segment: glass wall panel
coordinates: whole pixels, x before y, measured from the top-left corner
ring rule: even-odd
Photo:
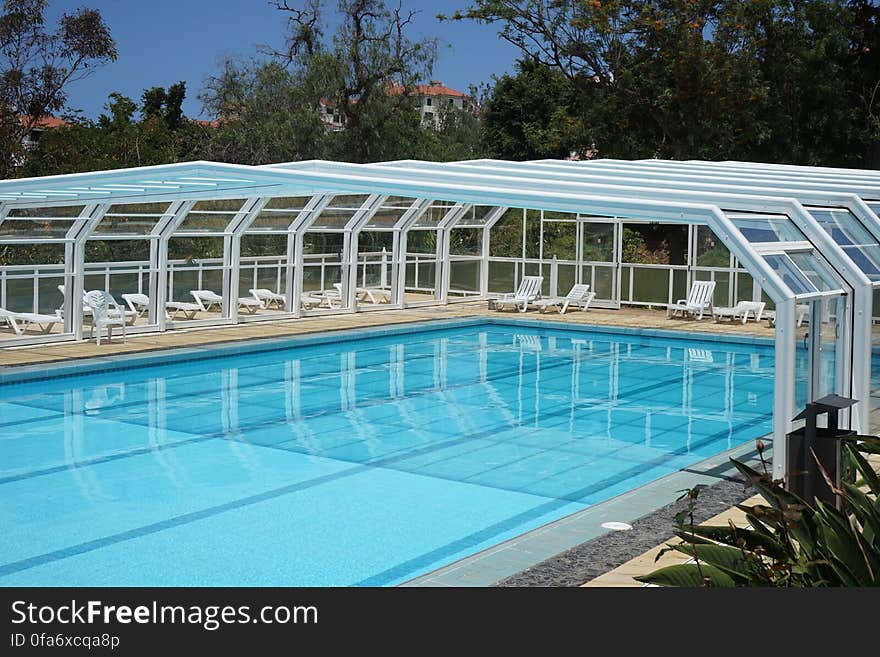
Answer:
[[[210,320],[229,317],[230,309],[225,307],[215,298],[223,296],[224,260],[224,238],[215,236],[205,237],[171,237],[168,242],[168,285],[167,298],[169,302],[198,303],[193,292],[201,293],[206,299],[215,299],[214,301],[201,301],[204,310],[184,314],[168,310],[173,321],[186,319],[201,320]]]
[[[754,243],[783,242],[805,241],[806,237],[789,218],[784,216],[772,217],[762,217],[752,218],[741,215],[733,215],[728,213],[728,217],[740,231],[747,241]]]
[[[331,309],[338,309],[347,307],[345,295],[345,280],[348,270],[348,264],[344,260],[345,234],[338,232],[320,232],[308,230],[303,237],[303,268],[302,301],[304,310]]]
[[[357,287],[356,296],[358,307],[372,307],[393,302],[392,277],[392,266],[394,251],[394,233],[389,231],[370,230],[364,229],[358,235],[357,278]]]
[[[818,292],[815,287],[792,261],[787,254],[765,255],[765,260],[776,272],[782,279],[783,281],[794,294],[805,294]]]
[[[880,280],[880,245],[877,241],[853,214],[848,209],[828,209],[808,208],[811,214],[832,238],[870,279],[875,281]]]
[[[240,266],[237,293],[239,297],[252,297],[262,302],[264,308],[256,309],[254,314],[260,315],[286,312],[286,305],[291,291],[287,288],[287,282],[294,263],[288,261],[288,237],[287,233],[263,234],[256,232],[249,232],[241,236],[240,251]]]
[[[523,258],[523,210],[518,208],[512,208],[507,210],[497,222],[490,228],[489,242],[490,257]]]
[[[438,241],[437,230],[413,228],[406,233],[405,302],[411,303],[430,301],[440,297],[437,288],[437,249]]]

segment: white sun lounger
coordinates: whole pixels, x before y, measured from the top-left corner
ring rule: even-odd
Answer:
[[[190,293],[195,299],[201,310],[207,311],[211,308],[216,305],[218,309],[222,309],[222,297],[211,290],[191,290]],[[264,304],[261,300],[250,297],[239,297],[237,300],[239,308],[244,308],[251,314],[255,314],[257,310],[265,308]]]
[[[796,304],[796,326],[801,327],[810,311],[810,308],[808,304]],[[775,310],[769,310],[764,312],[764,316],[768,321],[769,326],[775,326],[776,314]]]
[[[543,280],[543,276],[524,276],[516,292],[506,294],[489,299],[490,307],[499,311],[508,306],[513,306],[523,313],[527,310],[529,304],[535,301],[539,298]]]
[[[271,290],[263,288],[249,289],[249,291],[257,301],[261,301],[268,309],[273,303],[277,309],[284,309],[286,305],[287,299],[285,295],[274,292]]]
[[[390,291],[379,288],[355,287],[357,300],[364,301],[368,301],[374,305],[385,302],[386,303],[391,301],[391,295]],[[342,304],[342,283],[334,283],[333,286],[340,302],[340,307]],[[332,291],[329,296],[334,297]]]
[[[538,299],[531,304],[540,309],[543,314],[549,307],[555,307],[560,314],[565,314],[570,305],[578,307],[582,310],[586,311],[595,295],[594,293],[589,291],[589,284],[575,284],[566,296],[562,297],[558,296]]]
[[[722,319],[727,318],[734,320],[740,319],[742,324],[746,324],[750,313],[753,314],[756,322],[760,322],[766,304],[764,302],[746,301],[740,301],[733,307],[718,307],[713,309],[713,315],[717,323]]]
[[[177,319],[179,313],[183,313],[185,319],[190,320],[194,319],[195,315],[202,309],[198,304],[190,302],[167,301],[165,305],[167,319],[172,320]],[[140,293],[131,293],[121,295],[123,299],[132,311],[137,312],[139,317],[146,313],[149,309],[150,300],[147,295]]]
[[[682,317],[689,315],[698,319],[702,320],[706,311],[712,312],[712,302],[716,281],[693,281],[688,298],[679,300],[675,303],[668,306],[667,311],[667,319],[679,312]]]
[[[386,303],[390,302],[392,296],[390,291],[380,288],[356,287],[356,294],[361,301],[365,301],[369,300],[370,303],[375,304]]]
[[[43,333],[49,333],[55,324],[64,322],[63,318],[60,314],[53,315],[34,313],[23,313],[15,312],[0,308],[0,321],[5,321],[12,329],[16,335],[22,335],[31,324],[36,324]]]

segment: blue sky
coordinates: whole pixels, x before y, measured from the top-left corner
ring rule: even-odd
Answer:
[[[137,99],[144,88],[169,85],[180,80],[186,80],[188,95],[184,108],[190,117],[200,117],[202,108],[196,97],[206,77],[216,71],[222,58],[229,56],[254,56],[259,44],[281,46],[284,29],[283,15],[269,5],[268,0],[50,0],[50,18],[84,5],[100,10],[118,44],[119,56],[117,61],[96,70],[89,78],[75,83],[69,90],[69,107],[83,110],[86,116],[96,118],[101,112],[110,92],[116,91]],[[435,15],[467,6],[466,0],[431,2],[427,0],[403,0],[404,7],[420,10],[412,36],[438,36],[441,41],[438,60],[433,77],[454,88],[466,90],[469,84],[477,84],[512,70],[518,51],[498,37],[494,26],[463,22],[438,22]],[[327,0],[327,7],[335,7],[335,0]]]

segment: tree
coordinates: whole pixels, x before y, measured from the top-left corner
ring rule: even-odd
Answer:
[[[45,24],[46,0],[4,0],[0,17],[0,117],[1,124],[0,133],[0,177],[8,177],[21,158],[21,140],[50,113],[59,111],[65,106],[67,89],[72,83],[85,77],[97,66],[115,60],[117,56],[116,45],[99,11],[85,8],[62,15],[55,31],[48,31]]]
[[[505,75],[496,81],[486,101],[483,114],[483,146],[491,157],[518,160],[567,157],[578,148],[579,140],[576,135],[576,123],[571,112],[574,90],[572,83],[562,72],[530,56],[518,62],[515,76]]]
[[[181,82],[167,88],[156,87],[144,91],[140,107],[134,100],[118,93],[111,93],[105,106],[107,111],[94,121],[69,116],[69,127],[46,132],[21,168],[21,174],[34,176],[160,164],[198,158],[202,152],[204,136],[200,128],[183,117],[181,105],[185,97],[185,84]]]
[[[419,140],[420,122],[410,97],[413,85],[430,76],[436,52],[436,41],[428,39],[414,41],[408,37],[416,11],[404,12],[401,7],[390,9],[383,0],[338,0],[339,24],[338,32],[329,40],[325,38],[322,22],[323,4],[318,0],[310,1],[304,9],[294,9],[285,1],[279,0],[274,5],[288,17],[288,36],[286,48],[278,60],[302,76],[309,86],[322,90],[323,96],[333,103],[342,117],[346,129],[335,134],[331,140],[331,149],[339,158],[360,162],[399,158],[411,144]]]
[[[880,156],[880,78],[879,9],[869,0],[659,0],[582,1],[578,0],[475,0],[470,7],[451,16],[499,25],[501,37],[520,47],[524,56],[570,82],[571,92],[558,114],[572,127],[574,149],[607,157],[643,158],[648,157],[766,160],[791,163],[863,166],[875,164]],[[508,94],[503,84],[492,97],[497,104],[509,103],[509,116],[532,112],[535,94],[522,87]],[[500,124],[501,135],[493,135],[493,142],[516,142],[522,136]]]
[[[261,164],[327,157],[329,152],[328,136],[318,113],[322,93],[312,80],[299,71],[288,70],[281,63],[240,62],[229,60],[224,63],[221,73],[209,79],[200,97],[208,113],[218,117],[215,127],[204,127],[201,156],[208,159],[245,164]]]

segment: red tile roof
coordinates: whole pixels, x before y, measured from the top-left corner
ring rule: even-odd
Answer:
[[[55,129],[70,126],[67,122],[61,119],[51,116],[48,116],[38,119],[34,126],[35,129]],[[30,118],[26,115],[21,115],[19,119],[22,125],[28,122]]]
[[[461,98],[465,98],[469,96],[464,93],[446,86],[441,81],[433,80],[427,85],[414,85],[411,89],[415,95],[428,96],[443,96]],[[396,95],[404,93],[404,87],[400,85],[394,85],[389,89],[389,93]]]

